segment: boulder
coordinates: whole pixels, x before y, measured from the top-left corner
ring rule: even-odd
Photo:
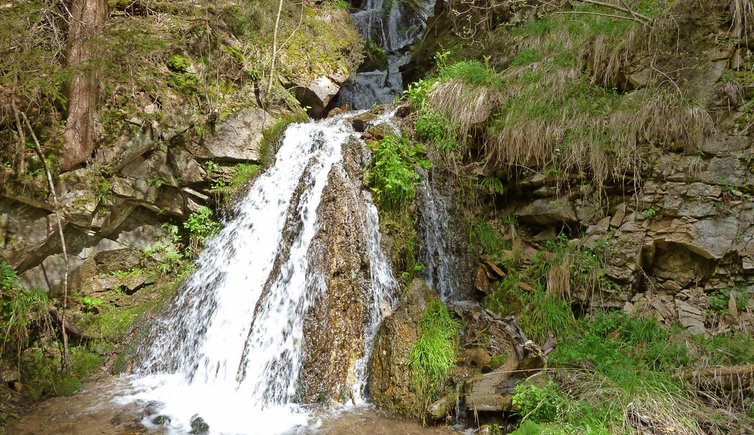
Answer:
[[[236,112],[221,124],[217,126],[215,134],[204,137],[202,147],[204,152],[197,157],[222,161],[240,162],[247,161],[259,161],[261,144],[263,140],[263,130],[267,127],[271,126],[274,121],[273,117],[260,108],[248,108]]]
[[[554,224],[573,223],[578,221],[576,214],[570,202],[565,198],[536,199],[530,202],[516,213],[521,220],[545,226]]]
[[[326,108],[332,99],[336,96],[340,89],[341,83],[337,82],[330,77],[326,76],[321,76],[308,83],[298,84],[295,88],[295,96],[302,106],[309,107],[309,112],[310,116],[317,118],[322,116]]]
[[[169,150],[168,157],[168,162],[170,167],[178,180],[178,184],[182,186],[198,184],[206,180],[207,174],[204,168],[195,160],[191,154],[182,147],[174,147]]]
[[[2,258],[15,268],[25,264],[34,263],[40,249],[53,239],[58,237],[57,222],[55,215],[46,210],[40,209],[8,199],[0,198],[0,243],[3,247]]]

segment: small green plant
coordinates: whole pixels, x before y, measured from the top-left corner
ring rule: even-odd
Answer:
[[[87,295],[80,298],[83,307],[85,312],[96,312],[98,306],[104,302],[102,298],[96,297],[91,297]]]
[[[451,317],[444,304],[439,299],[429,303],[422,317],[420,336],[411,350],[409,364],[412,373],[411,384],[412,389],[416,392],[421,402],[418,412],[422,414],[425,407],[429,405],[436,397],[438,390],[442,388],[451,368],[455,365],[459,326]]]
[[[347,10],[350,9],[350,5],[348,1],[344,0],[333,0],[333,4],[336,8],[341,9]]]
[[[423,109],[427,104],[427,100],[430,93],[439,82],[437,79],[423,79],[409,84],[405,92],[404,93],[411,107],[417,110]]]
[[[9,265],[6,261],[0,259],[0,290],[9,291],[15,288],[17,284],[17,275],[15,269]]]
[[[108,204],[112,202],[113,198],[112,188],[109,182],[105,177],[101,177],[97,185],[97,190],[98,202],[101,204]]]
[[[738,311],[745,309],[749,298],[747,293],[743,292],[733,292],[729,289],[725,288],[725,289],[716,290],[709,295],[708,308],[710,311],[719,313],[728,312],[729,308],[729,302],[732,292],[733,294],[736,307]]]
[[[156,177],[150,177],[147,179],[147,183],[149,186],[153,186],[159,189],[165,182],[162,178]]]
[[[420,156],[425,152],[421,145],[412,145],[406,137],[388,136],[379,142],[373,150],[373,164],[366,177],[366,184],[370,186],[375,193],[376,200],[382,205],[389,208],[402,208],[408,205],[414,198],[420,177],[415,171],[416,167],[430,168],[431,163]]]
[[[479,180],[479,188],[484,192],[491,195],[500,195],[505,192],[505,188],[502,182],[498,177],[492,176],[485,176]]]
[[[428,142],[432,144],[438,149],[442,151],[448,151],[458,149],[458,143],[455,131],[450,125],[450,121],[445,116],[434,110],[428,109],[420,111],[414,123],[417,137],[419,140]]]
[[[558,391],[557,385],[552,381],[548,381],[544,387],[532,384],[520,384],[515,387],[512,402],[514,409],[521,415],[524,420],[530,420],[536,423],[547,423],[555,421],[558,415],[559,410],[563,402],[563,399]]]
[[[183,56],[177,54],[170,57],[167,62],[168,69],[176,73],[187,73],[189,68],[191,67],[191,61],[187,58]]]
[[[212,218],[213,214],[212,210],[205,206],[200,206],[196,211],[191,214],[183,224],[184,227],[189,233],[191,241],[191,248],[195,251],[220,230],[220,224]]]
[[[365,55],[371,62],[373,67],[377,70],[387,70],[388,66],[388,58],[387,54],[378,44],[371,40],[368,40],[365,45]]]
[[[642,216],[646,219],[652,219],[656,217],[658,212],[657,211],[657,210],[651,207],[642,211]]]
[[[210,176],[215,173],[217,173],[220,169],[220,165],[212,160],[209,160],[204,163],[204,167],[206,171],[208,176]]]

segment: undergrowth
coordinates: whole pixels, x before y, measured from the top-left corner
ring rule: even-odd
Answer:
[[[600,5],[578,3],[572,10],[549,12],[538,18],[494,35],[516,41],[516,47],[507,63],[470,59],[449,62],[450,54],[445,52],[438,54],[436,73],[409,86],[405,97],[418,113],[414,125],[418,136],[434,138],[436,132],[453,131],[443,136],[460,145],[447,168],[458,172],[459,163],[481,162],[488,174],[500,168],[510,168],[515,173],[523,168],[541,172],[553,167],[560,176],[590,176],[598,191],[609,181],[638,178],[642,162],[642,147],[648,146],[687,151],[694,150],[712,129],[712,120],[702,103],[681,91],[658,72],[656,79],[634,88],[625,80],[625,71],[635,55],[652,49],[647,37],[662,38],[671,24],[676,1],[641,0],[634,9],[654,20],[649,30],[633,20],[606,17]],[[426,140],[444,153],[457,150],[446,141]]]
[[[606,434],[653,430],[659,428],[677,433],[726,433],[732,429],[751,428],[751,416],[740,415],[741,420],[735,423],[726,418],[722,403],[695,394],[696,389],[681,375],[704,364],[704,358],[722,354],[713,343],[727,343],[730,357],[723,363],[733,364],[753,361],[750,349],[751,337],[732,336],[708,338],[700,335],[692,339],[675,329],[668,329],[654,319],[633,317],[619,312],[601,312],[587,320],[581,320],[565,332],[549,359],[554,380],[543,384],[525,382],[517,387],[513,400],[514,406],[527,423],[521,425],[520,432],[563,434],[590,433]]]

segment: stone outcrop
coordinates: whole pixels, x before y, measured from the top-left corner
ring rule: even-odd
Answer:
[[[309,281],[314,288],[310,292],[315,295],[311,308],[305,315],[304,330],[308,332],[302,343],[304,359],[299,382],[301,391],[300,400],[305,403],[332,400],[344,402],[352,400],[351,392],[345,385],[356,373],[358,361],[364,357],[365,347],[365,326],[368,322],[368,308],[363,305],[373,297],[371,284],[365,210],[361,190],[362,169],[367,156],[359,142],[350,142],[344,145],[344,171],[333,169],[329,174],[328,183],[323,192],[318,214],[318,231],[307,254],[311,268]]]
[[[422,315],[430,302],[438,299],[438,295],[421,280],[414,280],[404,290],[394,312],[383,320],[377,335],[370,364],[370,378],[369,383],[373,402],[380,407],[406,415],[416,415],[420,401],[410,387],[411,382],[410,353],[420,334]]]

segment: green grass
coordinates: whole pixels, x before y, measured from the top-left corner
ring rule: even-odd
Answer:
[[[441,81],[446,81],[458,78],[469,84],[477,86],[488,86],[495,89],[503,89],[505,86],[505,79],[493,69],[489,66],[477,60],[469,60],[453,63],[442,67],[438,76]]]
[[[412,374],[411,383],[412,390],[416,393],[420,401],[418,413],[423,415],[424,410],[436,397],[438,389],[442,388],[451,368],[455,366],[459,326],[451,317],[444,304],[439,299],[429,303],[423,315],[421,323],[421,333],[410,354],[409,366]]]

